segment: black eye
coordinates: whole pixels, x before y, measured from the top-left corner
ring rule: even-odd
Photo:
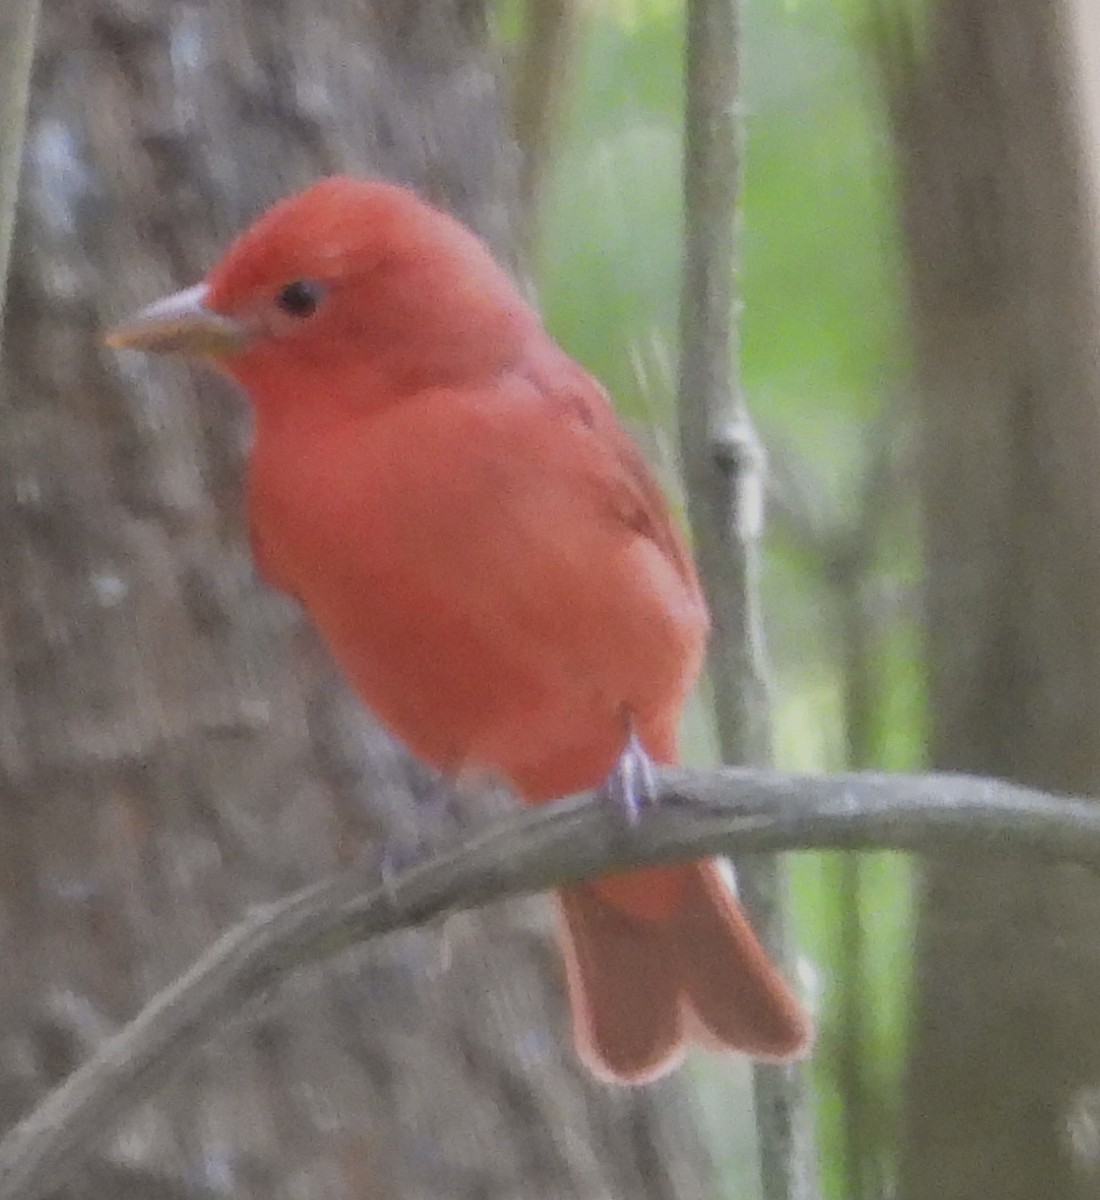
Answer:
[[[282,311],[294,317],[303,318],[311,316],[320,304],[324,290],[317,284],[307,280],[296,280],[286,285],[277,295],[276,304]]]

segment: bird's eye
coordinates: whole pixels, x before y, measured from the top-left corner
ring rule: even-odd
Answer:
[[[311,316],[317,309],[323,296],[323,290],[319,284],[306,280],[296,280],[284,286],[277,296],[276,303],[281,311],[293,317],[304,318]]]

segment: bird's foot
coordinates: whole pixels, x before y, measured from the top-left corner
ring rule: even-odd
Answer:
[[[411,846],[391,840],[381,847],[378,857],[377,864],[383,892],[390,908],[396,915],[401,913],[397,883],[403,873],[430,858],[430,851],[422,844]]]
[[[616,805],[628,825],[637,824],[643,808],[656,805],[658,797],[656,774],[654,764],[631,722],[627,742],[615,766],[605,782],[602,790],[609,800]]]
[[[398,908],[396,883],[403,873],[428,861],[442,849],[450,845],[460,830],[453,811],[453,791],[444,781],[428,785],[416,796],[417,802],[413,819],[396,819],[375,851],[375,859],[383,887],[393,907]]]

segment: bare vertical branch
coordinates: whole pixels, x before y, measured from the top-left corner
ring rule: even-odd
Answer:
[[[886,525],[900,513],[901,498],[913,488],[904,407],[891,401],[871,426],[865,438],[867,448],[854,521],[832,503],[826,487],[816,476],[813,463],[774,437],[771,441],[769,491],[776,525],[813,564],[813,572],[824,581],[833,611],[843,684],[843,723],[848,767],[868,770],[877,758],[879,731],[877,718],[883,709],[885,681],[878,663],[882,623],[869,603],[869,593]],[[838,896],[839,974],[836,981],[836,1030],[834,1068],[842,1103],[845,1178],[849,1200],[882,1196],[886,1189],[882,1174],[883,1119],[867,1070],[867,942],[862,917],[863,861],[858,855],[837,855],[829,874]]]
[[[680,431],[691,522],[714,624],[709,658],[721,750],[726,761],[763,765],[772,758],[771,709],[759,610],[759,542],[763,510],[763,454],[742,396],[735,361],[734,301],[735,227],[740,182],[739,121],[738,0],[689,0],[687,12],[686,114],[684,179],[685,227],[679,392]],[[763,1190],[767,1200],[794,1200],[816,1195],[812,1124],[802,1073],[798,1068],[759,1065],[753,1074]],[[769,951],[780,961],[787,960],[779,864],[773,859],[740,865],[740,893]]]
[[[0,8],[0,322],[2,322],[9,256],[15,216],[30,81],[40,0],[7,0]]]
[[[528,0],[523,41],[516,68],[512,107],[513,134],[520,152],[519,179],[519,242],[524,261],[530,268],[537,245],[540,202],[572,73],[571,68],[581,22],[581,10],[578,0]]]
[[[884,682],[879,666],[878,641],[883,631],[869,609],[867,597],[886,522],[898,511],[901,490],[909,484],[899,458],[904,438],[904,409],[899,403],[889,403],[867,434],[867,461],[855,526],[837,530],[832,553],[825,556],[823,565],[834,594],[843,667],[846,765],[849,769],[872,769],[879,756],[878,716],[884,709]],[[847,1184],[851,1200],[872,1200],[887,1193],[887,1181],[882,1178],[882,1108],[876,1102],[868,1060],[868,947],[863,918],[864,859],[856,854],[838,855],[837,882],[840,903],[837,1066],[842,1097]]]

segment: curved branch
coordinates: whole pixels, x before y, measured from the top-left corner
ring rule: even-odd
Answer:
[[[806,849],[895,849],[922,853],[958,851],[1020,854],[1100,869],[1100,807],[1084,799],[1062,798],[993,780],[957,775],[908,776],[864,773],[815,777],[749,769],[663,771],[661,775],[661,803],[628,828],[618,809],[586,794],[501,820],[457,847],[388,878],[375,867],[350,872],[258,910],[219,939],[183,976],[167,988],[0,1142],[0,1200],[36,1200],[60,1184],[93,1145],[233,1014],[304,965],[385,933],[420,925],[447,913],[574,882],[608,871],[714,853],[738,854]]]

